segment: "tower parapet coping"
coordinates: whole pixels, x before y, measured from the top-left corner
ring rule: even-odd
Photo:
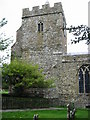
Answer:
[[[46,4],[42,5],[42,6],[41,10],[39,6],[34,6],[32,9],[32,11],[29,11],[29,8],[24,8],[23,11],[22,18],[25,18],[35,16],[43,15],[46,14],[44,15],[48,14],[52,14],[57,12],[58,13],[63,13],[62,4],[61,2],[57,2],[59,3],[54,3],[54,6],[52,7],[50,7],[50,4]]]

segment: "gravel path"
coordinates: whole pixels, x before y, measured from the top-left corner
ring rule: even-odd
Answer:
[[[49,107],[51,108],[46,108],[34,109],[14,109],[10,110],[12,109],[5,110],[1,110],[1,112],[10,112],[23,111],[28,111],[32,110],[30,111],[41,110],[63,110],[65,108],[57,108]]]

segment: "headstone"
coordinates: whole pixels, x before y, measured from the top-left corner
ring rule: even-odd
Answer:
[[[38,114],[36,114],[33,116],[33,120],[38,120]]]

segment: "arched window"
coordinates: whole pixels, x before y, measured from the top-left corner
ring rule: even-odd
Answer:
[[[40,33],[40,22],[38,25],[38,30]]]
[[[84,82],[83,77],[83,73],[82,69],[80,69],[79,74],[79,93],[83,93],[84,91]]]
[[[79,72],[79,93],[90,93],[90,65],[82,65],[84,66],[80,67]]]
[[[43,23],[41,23],[41,31],[43,31]]]
[[[38,32],[42,32],[43,30],[43,23],[41,22],[39,23],[38,24]]]
[[[85,91],[86,93],[90,93],[90,77],[88,69],[86,69],[85,74]]]

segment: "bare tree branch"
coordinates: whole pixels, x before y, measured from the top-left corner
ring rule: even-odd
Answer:
[[[4,17],[0,22],[0,28],[4,26],[6,23],[7,25],[7,21]]]

